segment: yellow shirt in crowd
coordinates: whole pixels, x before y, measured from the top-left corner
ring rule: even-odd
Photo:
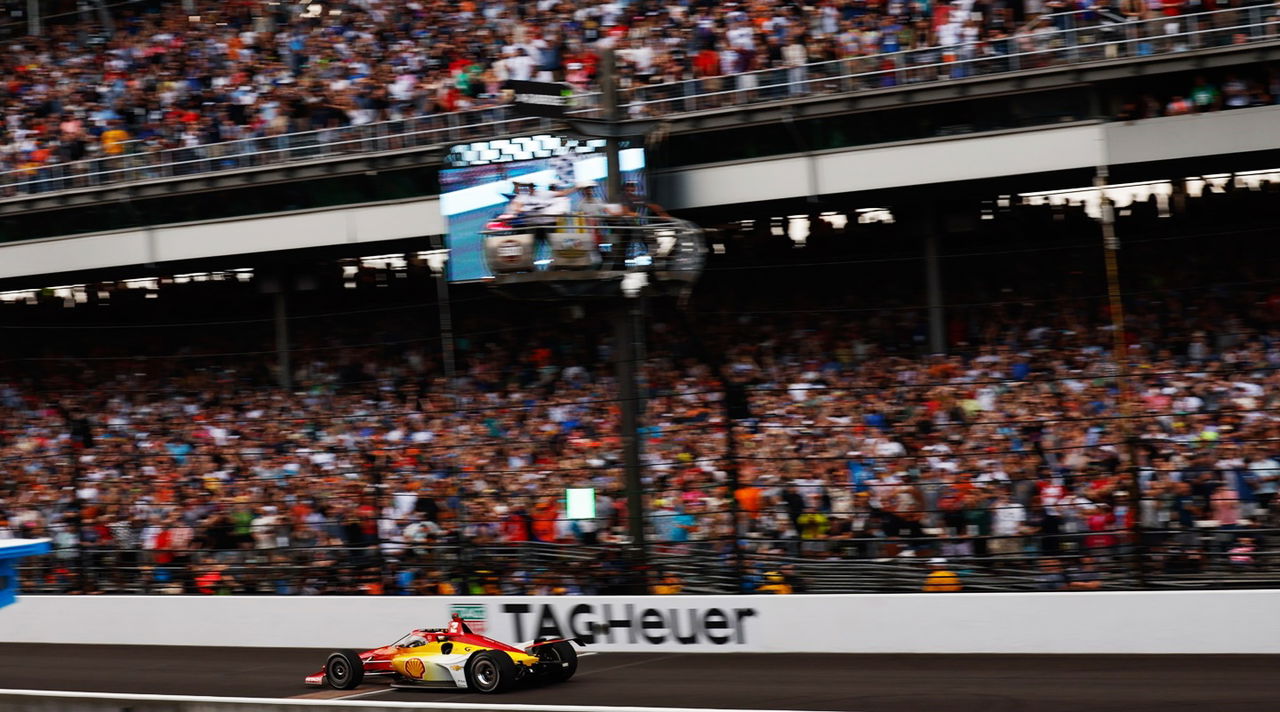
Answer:
[[[126,130],[113,128],[106,131],[102,134],[101,139],[105,155],[118,155],[124,152],[125,147],[124,143],[130,139],[130,135]]]
[[[956,592],[961,591],[962,587],[959,576],[954,572],[943,570],[939,570],[928,573],[926,581],[923,587],[923,591],[928,592]]]

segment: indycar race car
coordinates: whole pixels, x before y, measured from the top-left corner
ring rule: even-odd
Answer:
[[[306,684],[344,690],[354,689],[367,677],[388,677],[395,688],[452,688],[471,689],[484,693],[503,692],[522,682],[562,682],[571,678],[577,670],[577,653],[572,644],[584,645],[578,639],[541,639],[517,645],[509,645],[472,632],[465,622],[455,615],[447,627],[414,630],[393,644],[365,651],[337,650],[330,655],[323,669],[305,678]]]

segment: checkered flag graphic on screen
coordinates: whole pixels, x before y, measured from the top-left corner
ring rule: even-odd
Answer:
[[[551,166],[555,174],[555,182],[559,184],[568,185],[572,185],[576,182],[575,171],[576,156],[566,155],[564,156],[558,156],[551,159]]]

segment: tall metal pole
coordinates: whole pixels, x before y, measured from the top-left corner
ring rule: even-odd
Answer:
[[[637,362],[641,358],[642,310],[638,298],[624,297],[615,321],[615,372],[619,387],[620,423],[625,483],[628,502],[628,519],[631,544],[630,553],[635,593],[647,593],[644,573],[648,560],[643,501],[644,493],[641,467],[642,443],[638,430],[640,418],[640,401],[636,382]],[[612,127],[617,127],[622,117],[619,106],[615,50],[610,46],[602,50],[598,67],[604,121]],[[611,134],[606,140],[606,193],[608,203],[620,203],[623,195],[620,156],[620,140]]]
[[[40,11],[40,0],[27,0],[26,6],[27,8],[27,17],[28,35],[35,37],[42,33]]]
[[[741,521],[741,509],[738,494],[741,486],[739,461],[737,455],[735,427],[736,418],[743,414],[737,412],[746,408],[746,397],[743,384],[737,381],[728,369],[724,367],[721,376],[724,387],[723,401],[724,409],[726,445],[725,450],[727,476],[730,493],[729,501],[732,533],[732,551],[734,570],[735,595],[744,593],[745,575],[745,563],[741,543],[742,532]]]
[[[1109,308],[1113,333],[1113,357],[1117,382],[1119,438],[1126,443],[1129,462],[1129,514],[1131,518],[1130,533],[1133,545],[1130,563],[1138,585],[1144,588],[1146,581],[1142,541],[1141,492],[1138,475],[1137,449],[1130,419],[1131,387],[1128,371],[1128,347],[1125,336],[1125,317],[1120,287],[1118,257],[1120,245],[1115,229],[1114,207],[1102,192],[1108,183],[1109,169],[1104,165],[1098,167],[1095,176],[1095,188],[1099,191],[1101,226],[1103,241]]]
[[[103,29],[109,34],[114,34],[114,23],[111,15],[103,0],[92,0],[93,4],[96,9],[99,21]]]
[[[599,79],[601,90],[603,117],[607,123],[615,127],[622,118],[619,103],[616,66],[616,57],[614,49],[610,47],[602,51],[599,64]],[[614,135],[606,139],[606,159],[607,173],[606,188],[607,202],[620,203],[622,199],[622,178],[620,160],[620,139]]]
[[[81,484],[83,477],[82,455],[83,451],[80,446],[72,444],[72,479],[74,491],[75,520],[77,528],[78,554],[78,571],[82,590],[87,592],[86,588],[90,581],[90,555],[85,546],[85,523],[84,518],[85,502],[81,493]]]
[[[635,299],[631,299],[621,307],[615,322],[615,372],[619,387],[620,424],[624,471],[627,498],[632,570],[635,575],[634,585],[638,593],[645,593],[645,578],[642,574],[648,562],[648,556],[644,516],[642,466],[641,468],[642,442],[639,432],[639,397],[636,383],[638,344],[641,332],[641,309]]]
[[[373,455],[368,459],[369,473],[368,481],[371,486],[370,495],[374,512],[374,529],[372,545],[373,549],[372,556],[379,577],[378,586],[385,584],[387,571],[386,567],[387,559],[384,553],[381,528],[383,517],[383,510],[385,484],[383,480],[385,462],[385,456]]]
[[[81,448],[76,442],[75,431],[73,427],[72,434],[72,441],[69,445],[71,463],[71,482],[73,490],[74,524],[76,528],[77,544],[77,570],[81,592],[87,593],[89,582],[89,556],[85,544],[85,528],[84,515],[85,503],[82,498],[81,493],[82,468],[81,463]]]
[[[282,277],[280,287],[274,295],[274,317],[275,343],[279,370],[278,377],[278,383],[281,388],[287,390],[291,388],[291,375],[292,371],[290,361],[288,325],[287,316],[287,298],[284,288],[284,281]]]
[[[470,596],[472,561],[467,534],[468,522],[468,497],[469,491],[464,484],[469,481],[451,466],[449,481],[453,483],[454,491],[458,504],[456,523],[456,535],[454,539],[455,546],[454,559],[461,572],[461,594]]]
[[[450,299],[447,277],[447,264],[442,264],[436,275],[438,311],[441,334],[441,350],[446,381],[446,387],[452,396],[456,377],[455,345],[454,341]]]
[[[448,285],[448,251],[441,257],[429,258],[428,264],[436,280],[438,317],[440,329],[441,350],[447,395],[453,400],[455,408],[459,405],[456,388],[456,358],[450,296]],[[465,479],[454,473],[450,479],[454,484],[454,492],[458,501],[454,558],[463,573],[461,583],[463,594],[469,594],[470,584],[470,553],[467,548],[468,506],[467,490],[464,485]],[[438,249],[445,250],[442,243],[435,243]]]
[[[69,482],[72,492],[72,513],[69,525],[74,527],[76,538],[76,574],[78,578],[78,587],[81,592],[87,592],[89,577],[88,552],[85,545],[84,511],[85,503],[81,496],[81,487],[82,473],[81,458],[84,446],[89,439],[89,427],[87,419],[79,413],[71,410],[65,405],[61,405],[59,409],[64,421],[68,437],[66,447],[69,469]]]

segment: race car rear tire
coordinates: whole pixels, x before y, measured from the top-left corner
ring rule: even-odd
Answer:
[[[468,687],[482,693],[498,693],[507,691],[516,683],[517,677],[516,665],[506,653],[498,651],[488,650],[474,653],[468,660],[465,670]]]
[[[539,658],[545,662],[557,663],[557,665],[549,668],[546,677],[549,682],[564,682],[571,678],[575,673],[578,666],[578,658],[576,650],[570,642],[561,641],[545,645],[539,646],[535,649]],[[562,666],[558,663],[568,663]]]
[[[330,655],[325,665],[325,680],[332,689],[347,690],[357,687],[362,681],[364,674],[364,665],[357,652],[353,650],[338,650]]]

